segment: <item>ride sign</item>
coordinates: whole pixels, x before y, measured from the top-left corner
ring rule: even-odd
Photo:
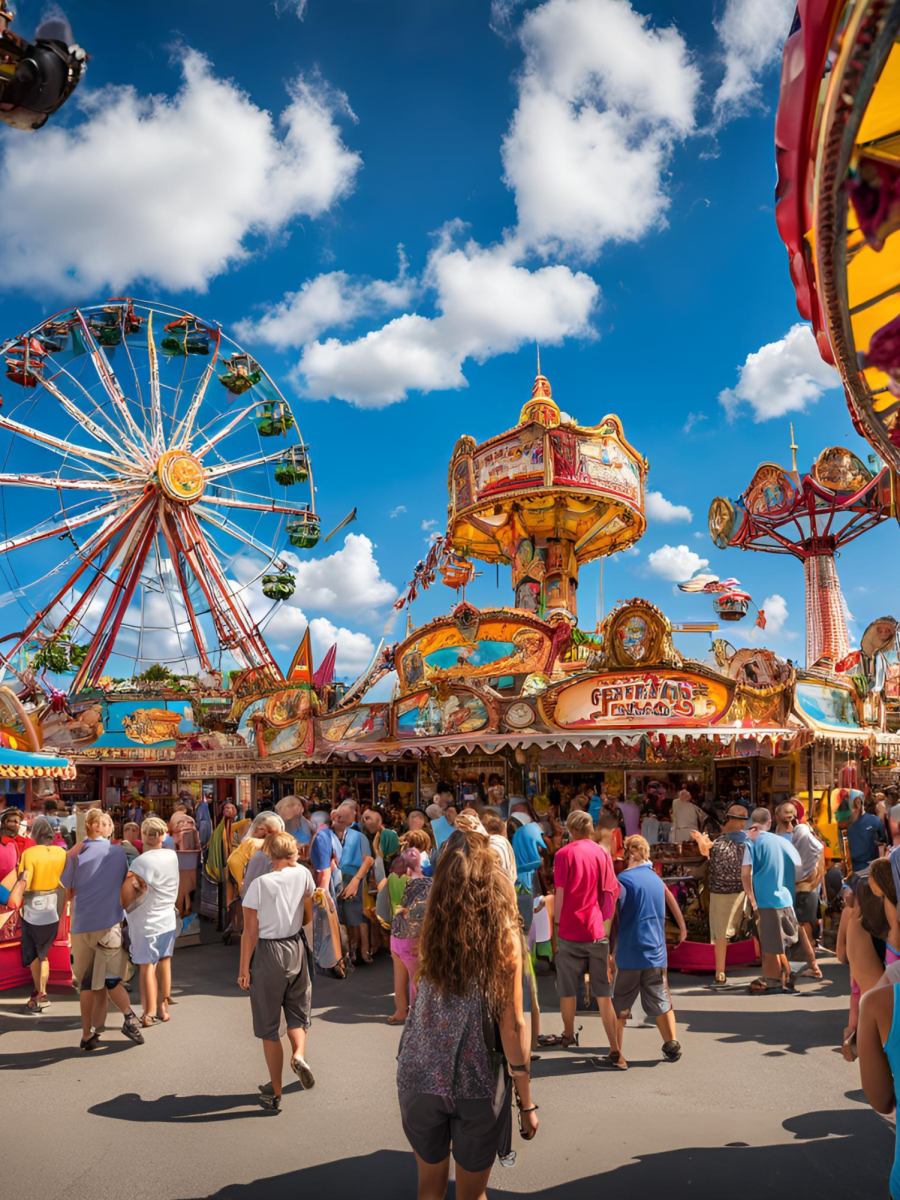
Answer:
[[[674,726],[694,727],[715,724],[723,718],[731,703],[734,687],[731,682],[704,676],[697,672],[658,669],[653,671],[597,675],[565,686],[556,693],[552,722],[563,728],[588,728]]]

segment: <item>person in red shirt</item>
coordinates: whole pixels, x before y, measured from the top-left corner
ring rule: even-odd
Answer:
[[[556,978],[564,1029],[561,1037],[552,1043],[567,1047],[578,1044],[578,1036],[574,1028],[577,994],[585,973],[589,974],[592,993],[596,999],[610,1046],[615,1044],[616,1022],[612,1001],[613,987],[610,965],[608,935],[620,889],[609,853],[592,840],[593,822],[588,813],[572,811],[565,824],[572,840],[557,852],[554,861],[555,900],[554,920],[557,930]]]
[[[18,808],[8,807],[0,813],[0,845],[7,845],[14,842],[17,849],[17,859],[28,848],[35,846],[35,840],[19,833],[23,818],[23,813]]]

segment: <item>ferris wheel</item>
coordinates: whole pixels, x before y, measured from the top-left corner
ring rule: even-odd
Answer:
[[[3,662],[58,647],[75,675],[72,692],[97,686],[111,663],[136,675],[153,663],[182,672],[256,668],[282,678],[263,636],[275,609],[295,591],[295,550],[314,547],[320,534],[308,453],[288,404],[262,366],[222,333],[220,326],[166,305],[119,298],[104,304],[64,311],[3,346],[7,379],[0,416],[0,597],[2,626],[17,631],[0,640]]]

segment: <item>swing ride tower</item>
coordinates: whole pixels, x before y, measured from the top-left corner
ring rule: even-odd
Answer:
[[[712,541],[720,549],[732,548],[791,555],[804,563],[806,622],[806,665],[833,669],[850,651],[843,599],[834,558],[843,546],[879,524],[894,513],[893,484],[889,468],[872,471],[854,454],[841,446],[823,449],[807,475],[798,473],[792,427],[793,470],[787,471],[773,462],[759,465],[748,487],[736,501],[717,496],[709,509],[709,530]]]
[[[516,608],[551,620],[560,619],[576,624],[578,573],[583,564],[632,546],[645,530],[644,495],[647,461],[626,441],[620,419],[608,414],[597,426],[583,427],[558,407],[538,359],[538,375],[516,426],[479,444],[466,435],[456,443],[449,469],[448,543],[453,555],[511,566]]]

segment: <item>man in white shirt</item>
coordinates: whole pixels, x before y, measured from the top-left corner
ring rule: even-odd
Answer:
[[[177,853],[161,846],[168,832],[166,824],[160,817],[146,818],[141,827],[143,852],[132,860],[121,890],[120,902],[126,911],[131,945],[131,960],[139,968],[140,988],[143,1013],[141,1024],[146,1027],[170,1020],[169,1005],[171,986],[171,964],[178,924],[175,906],[179,888],[179,865]]]
[[[306,940],[301,927],[312,919],[312,899],[316,887],[309,871],[297,865],[298,845],[290,833],[279,833],[267,839],[262,851],[272,859],[272,871],[253,880],[243,899],[244,920],[238,985],[250,994],[254,1033],[262,1042],[271,1082],[260,1086],[260,1104],[274,1113],[280,1110],[284,1053],[281,1039],[286,1032],[292,1050],[290,1065],[305,1090],[314,1086],[315,1078],[304,1056],[310,1019],[312,987]]]

